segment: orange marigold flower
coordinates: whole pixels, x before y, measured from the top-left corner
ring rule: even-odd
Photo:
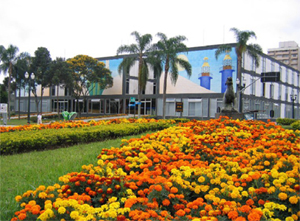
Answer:
[[[178,191],[179,190],[175,187],[172,187],[170,190],[171,193],[177,193]]]
[[[170,205],[170,201],[168,199],[164,199],[162,202],[163,205],[165,206],[169,206]]]
[[[246,221],[246,218],[240,216],[236,218],[235,221]]]
[[[248,216],[247,215],[248,221],[255,221],[260,220],[261,216],[259,213],[255,212],[251,212]]]
[[[237,218],[238,216],[238,212],[236,211],[231,211],[227,214],[228,218],[232,219],[232,220]]]
[[[288,194],[282,192],[278,194],[278,198],[281,200],[286,200],[288,196],[286,195]]]
[[[160,192],[161,190],[162,192],[162,186],[160,185],[155,185],[155,190]]]
[[[181,209],[179,210],[175,213],[175,214],[179,216],[184,216],[185,215],[185,211]]]
[[[254,204],[254,201],[252,199],[248,199],[246,202],[246,204],[250,206]]]
[[[298,202],[298,198],[296,196],[292,196],[289,198],[289,202],[292,204],[297,204]]]
[[[261,199],[258,201],[258,204],[263,205],[265,204],[265,201]]]
[[[22,213],[18,215],[19,220],[24,220],[26,217],[26,213]]]

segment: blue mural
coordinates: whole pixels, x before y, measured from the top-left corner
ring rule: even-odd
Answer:
[[[111,75],[113,78],[120,74],[118,72],[118,67],[122,60],[122,58],[118,58],[120,59],[104,60],[99,60],[105,64],[108,62],[108,69],[111,71]],[[92,84],[93,89],[90,94],[91,95],[102,95],[102,94],[104,90],[100,88],[99,84],[97,83],[94,88],[94,83],[93,86]]]
[[[228,77],[232,77],[234,82],[234,87],[237,87],[235,82],[236,78],[236,69],[235,67],[237,63],[237,57],[234,48],[230,52],[222,54],[216,60],[215,55],[215,51],[218,49],[210,49],[206,50],[192,51],[185,53],[179,54],[179,57],[186,58],[192,66],[192,76],[189,78],[185,70],[179,70],[179,75],[186,78],[195,83],[205,88],[214,92],[220,93],[224,93],[227,87],[225,83]]]

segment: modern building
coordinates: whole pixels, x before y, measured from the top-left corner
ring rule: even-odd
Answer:
[[[216,113],[223,107],[223,96],[226,89],[225,83],[228,77],[232,77],[234,84],[234,89],[241,98],[241,103],[239,102],[244,113],[255,113],[258,119],[262,119],[271,118],[270,113],[274,113],[273,119],[279,118],[300,118],[300,109],[299,105],[300,77],[299,70],[273,58],[265,54],[260,55],[260,64],[257,69],[255,63],[250,56],[244,54],[242,61],[242,79],[237,79],[237,56],[234,48],[237,44],[231,44],[232,50],[216,59],[215,52],[221,45],[214,45],[210,46],[189,48],[188,53],[180,53],[177,55],[191,63],[192,67],[192,74],[189,78],[187,74],[179,65],[179,75],[176,85],[172,84],[170,78],[168,78],[166,99],[166,117],[180,117],[200,119],[205,119],[214,118]],[[137,101],[138,75],[138,65],[133,66],[128,75],[118,74],[118,67],[122,60],[126,56],[112,56],[110,57],[102,57],[97,59],[105,63],[106,67],[111,70],[113,79],[113,87],[104,90],[99,88],[95,88],[86,99],[79,100],[79,102],[86,102],[85,114],[97,114],[95,115],[107,114],[134,113],[134,108],[130,103],[133,99]],[[141,99],[141,115],[151,115],[162,116],[163,94],[163,72],[161,76],[155,76],[152,70],[149,70],[149,79]],[[71,96],[66,88],[58,87],[44,89],[43,104],[43,112],[47,112],[56,111],[58,106],[61,110],[72,111],[76,111],[77,103],[74,97]],[[28,103],[28,93],[22,89],[20,100],[20,110],[27,113]],[[267,73],[272,72],[279,73],[279,77],[278,81],[261,81],[262,73]],[[36,111],[35,99],[31,96],[31,113]],[[182,112],[176,112],[176,102],[183,104],[183,108]],[[243,86],[243,90],[237,90],[238,86],[238,81]],[[18,96],[15,103],[16,110],[18,110]]]
[[[294,41],[288,41],[284,42],[279,42],[279,48],[268,49],[268,55],[276,59],[277,60],[282,62],[300,71],[300,48],[296,42]]]

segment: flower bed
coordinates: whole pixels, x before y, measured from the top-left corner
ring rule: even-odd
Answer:
[[[17,131],[29,131],[36,130],[51,129],[72,128],[87,127],[103,125],[126,123],[136,123],[161,122],[162,120],[149,119],[145,119],[141,118],[142,119],[126,118],[119,118],[121,119],[101,120],[91,120],[87,122],[85,121],[80,120],[74,121],[66,121],[54,122],[49,124],[45,124],[35,125],[37,124],[30,125],[10,126],[6,127],[4,126],[0,127],[0,133],[12,132]],[[171,120],[167,121],[164,122],[171,122]]]
[[[21,196],[15,197],[22,209],[16,212],[15,217],[11,220],[28,220],[32,219],[45,220],[192,220],[196,221],[209,220],[233,220],[237,221],[248,220],[297,220],[300,215],[299,205],[300,140],[298,131],[285,130],[271,123],[219,119],[207,121],[193,121],[136,139],[124,140],[120,148],[103,149],[98,158],[97,165],[82,165],[82,172],[73,172],[59,178],[60,183],[49,187],[41,186],[33,191],[28,191]]]

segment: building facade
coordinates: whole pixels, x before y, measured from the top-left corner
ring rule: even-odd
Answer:
[[[277,60],[282,62],[300,71],[300,49],[297,43],[293,41],[288,41],[286,42],[280,42],[279,44],[279,48],[268,49],[268,55],[276,59]]]
[[[228,77],[232,77],[234,89],[242,100],[236,104],[240,104],[244,113],[255,113],[258,119],[264,119],[269,118],[272,110],[274,113],[273,119],[280,118],[300,118],[299,107],[299,101],[300,75],[298,70],[265,54],[261,55],[259,67],[257,69],[253,60],[245,53],[242,62],[242,79],[239,79],[243,87],[243,90],[237,90],[237,56],[234,48],[236,44],[232,44],[232,50],[216,59],[215,52],[221,45],[214,45],[210,46],[189,48],[188,53],[179,53],[178,56],[190,62],[192,66],[192,74],[189,78],[187,74],[179,65],[179,75],[176,84],[172,84],[170,78],[168,78],[166,100],[166,117],[182,117],[200,119],[205,119],[214,118],[216,113],[223,107],[223,95],[227,87],[225,83]],[[118,74],[118,67],[124,56],[115,56],[109,57],[96,58],[100,61],[104,62],[107,68],[111,69],[113,80],[113,87],[103,90],[96,86],[87,98],[85,113],[98,115],[105,114],[134,114],[137,108],[130,104],[132,98],[137,100],[138,76],[138,64],[131,68],[129,75]],[[162,116],[163,102],[162,98],[163,88],[163,72],[161,76],[155,76],[152,70],[149,70],[149,78],[145,90],[143,91],[141,103],[141,115],[149,115]],[[57,87],[44,89],[43,106],[43,112],[57,111],[57,107],[62,111],[76,111],[77,106],[77,102],[68,92],[67,88]],[[261,82],[262,73],[267,72],[280,72],[280,77],[279,81],[273,82]],[[26,113],[28,102],[28,93],[23,90],[20,99],[20,110]],[[35,100],[31,96],[31,113],[36,111]],[[182,112],[176,112],[176,106],[177,101],[183,104]],[[291,101],[291,95],[296,95],[298,99]],[[18,96],[15,105],[17,111],[18,109]],[[85,102],[85,99],[81,99],[78,104]]]

